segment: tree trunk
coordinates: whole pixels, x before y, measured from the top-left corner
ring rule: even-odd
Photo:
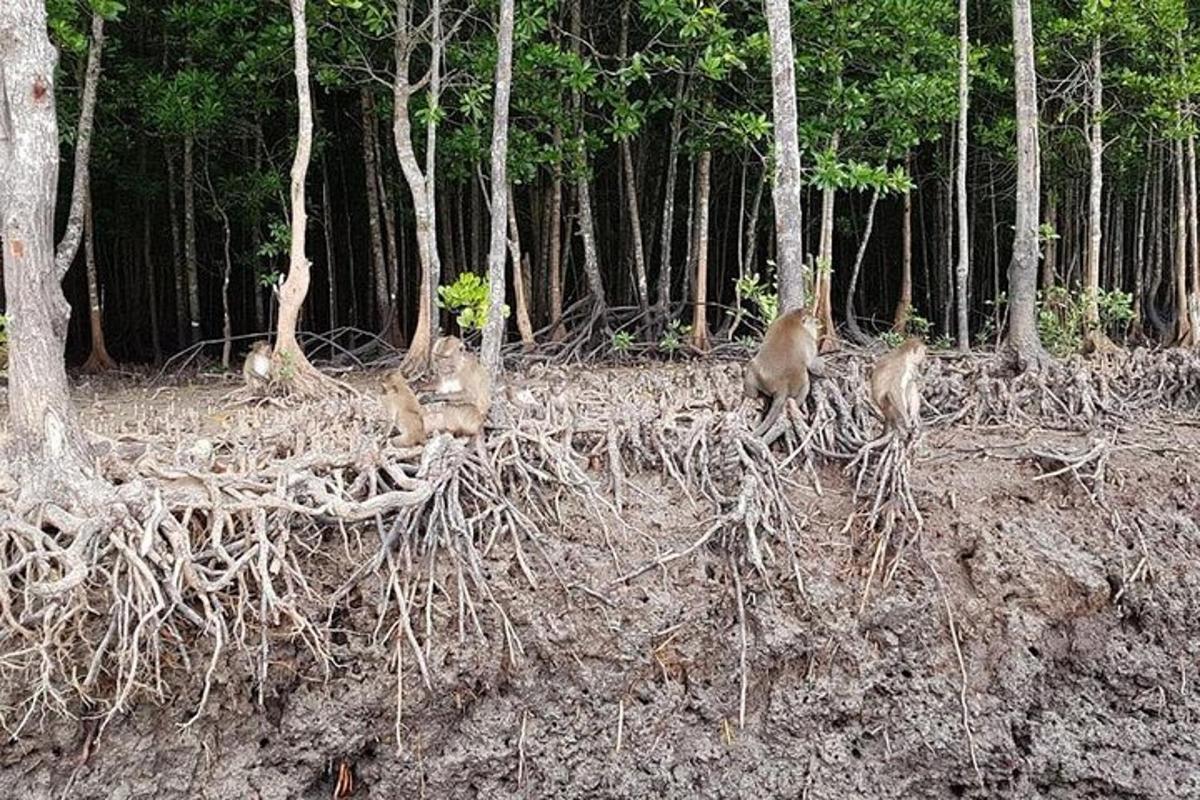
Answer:
[[[607,301],[597,251],[589,181],[586,141],[580,147],[576,190],[577,194],[579,234],[583,242],[585,275],[596,305],[595,314],[599,317],[607,318]],[[571,17],[572,50],[576,57],[580,56],[582,39],[581,0],[572,0]],[[584,142],[583,100],[581,94],[577,91],[572,94],[577,138]]]
[[[376,325],[382,338],[390,344],[396,344],[395,317],[389,297],[389,290],[380,211],[380,183],[377,171],[377,150],[376,141],[375,104],[370,88],[361,87],[360,94],[363,134],[362,143],[364,162],[372,272],[372,282],[376,313]]]
[[[1047,198],[1046,223],[1054,235],[1049,238],[1045,246],[1045,253],[1042,261],[1041,276],[1041,286],[1044,291],[1054,287],[1056,278],[1059,244],[1058,195],[1056,191],[1050,191]]]
[[[313,125],[309,77],[307,30],[304,0],[290,0],[294,39],[294,70],[297,92],[298,118],[298,137],[290,178],[291,236],[288,274],[280,289],[275,354],[276,366],[284,380],[303,393],[311,393],[313,380],[319,373],[312,367],[296,339],[297,320],[308,291],[310,280],[310,265],[306,255],[307,216],[305,202],[305,184],[311,152]]]
[[[187,344],[191,345],[201,341],[201,332],[200,309],[194,189],[195,182],[193,153],[194,143],[193,137],[189,134],[184,138],[183,172],[184,192],[184,235],[185,257],[185,282],[187,293],[189,327],[187,340]]]
[[[700,153],[698,161],[694,239],[695,267],[692,330],[691,336],[693,347],[701,352],[707,352],[710,348],[710,340],[707,322],[707,293],[709,202],[711,190],[711,167],[712,153],[711,149],[705,149]]]
[[[84,78],[79,122],[77,130],[75,154],[75,167],[72,179],[72,196],[65,230],[55,255],[55,264],[59,281],[66,275],[78,252],[86,207],[90,204],[89,171],[90,150],[104,39],[104,19],[98,14],[92,14],[91,35]]]
[[[498,57],[495,71],[493,125],[490,153],[491,167],[491,229],[488,264],[489,282],[489,305],[486,323],[483,330],[482,359],[484,365],[493,376],[502,370],[501,348],[503,343],[505,324],[503,309],[505,297],[505,264],[506,226],[508,222],[508,202],[510,190],[507,176],[508,127],[509,101],[511,86],[514,13],[514,0],[500,0],[498,15]],[[515,265],[515,272],[519,274],[519,265]]]
[[[1187,192],[1188,226],[1191,284],[1189,295],[1189,306],[1194,331],[1200,330],[1200,223],[1198,219],[1197,172],[1195,142],[1194,136],[1188,136],[1186,148],[1187,154],[1188,188]],[[1194,333],[1193,338],[1200,338]]]
[[[855,308],[855,297],[861,268],[873,228],[877,204],[881,191],[876,187],[872,195],[867,215],[864,233],[857,252],[851,275],[845,303],[845,312],[846,322],[851,339],[860,344],[864,345],[869,343],[869,339],[862,331],[857,322]]]
[[[393,135],[397,156],[411,195],[416,226],[416,235],[421,273],[417,322],[403,366],[411,375],[424,372],[428,364],[435,326],[433,300],[439,268],[434,220],[430,200],[433,190],[433,176],[422,172],[414,150],[408,106],[410,98],[417,89],[409,80],[410,58],[417,43],[411,29],[409,0],[396,0],[396,28],[393,40],[396,71],[393,86]],[[431,11],[434,27],[431,49],[430,103],[438,103],[441,52],[440,7],[438,0],[434,0]],[[427,130],[427,155],[433,155],[436,139],[432,117]]]
[[[158,290],[157,286],[156,267],[153,254],[152,214],[148,197],[143,197],[143,262],[148,284],[148,304],[150,316],[151,332],[151,340],[154,362],[156,366],[162,363],[163,357],[161,338]],[[145,152],[143,148],[143,157]]]
[[[186,281],[186,271],[182,256],[182,245],[176,194],[176,182],[177,178],[174,159],[169,148],[164,150],[168,176],[167,188],[172,244],[172,273],[175,299],[176,347],[181,348],[186,346],[189,328]]]
[[[1030,0],[1013,0],[1014,75],[1016,94],[1017,157],[1015,237],[1009,271],[1009,327],[1006,343],[1019,371],[1040,368],[1046,358],[1038,333],[1036,299],[1039,253],[1038,235],[1040,194],[1040,177],[1038,142],[1038,119],[1034,49]]]
[[[664,324],[670,310],[670,296],[672,267],[671,263],[675,206],[677,186],[678,156],[681,142],[683,119],[683,103],[686,86],[686,74],[681,70],[677,77],[671,124],[671,131],[663,199],[662,227],[660,233],[660,271],[658,277],[657,302],[657,316],[660,323]]]
[[[90,354],[83,366],[83,371],[93,373],[104,372],[117,367],[107,350],[103,327],[103,313],[95,255],[95,245],[93,215],[90,187],[85,189],[84,244],[85,263],[89,305],[89,322],[91,346]]]
[[[548,216],[548,223],[550,231],[547,256],[549,293],[549,315],[551,326],[550,337],[552,341],[560,341],[565,338],[566,332],[562,324],[563,306],[562,263],[562,210],[563,190],[562,163],[555,163],[554,168],[550,196],[550,208]],[[562,137],[560,128],[556,126],[553,133],[555,152],[561,152]]]
[[[1196,342],[1197,337],[1188,302],[1188,216],[1186,186],[1186,171],[1183,143],[1177,139],[1174,143],[1175,179],[1175,209],[1176,213],[1175,240],[1175,263],[1174,280],[1176,325],[1175,334],[1175,344],[1182,346],[1193,346]]]
[[[645,251],[643,243],[636,174],[630,137],[625,137],[619,143],[619,149],[624,178],[625,197],[629,218],[634,266],[635,270],[634,275],[639,308],[644,315],[648,313],[650,302]],[[621,12],[618,63],[621,68],[625,66],[628,53],[628,41],[630,18],[631,0],[624,0]]]
[[[507,213],[509,237],[508,242],[513,272],[513,285],[515,300],[517,325],[524,348],[530,351],[535,345],[530,314],[526,281],[528,273],[528,260],[523,260],[520,233],[515,207],[515,194],[511,182],[508,188]]]
[[[798,140],[794,56],[791,32],[790,6],[788,0],[765,0],[765,9],[771,46],[772,80],[772,114],[774,122],[775,176],[773,191],[776,236],[779,306],[781,312],[802,307],[805,303],[803,275],[802,209],[800,191],[801,172]],[[831,325],[824,331],[827,336],[833,333]],[[832,211],[832,196],[827,200]],[[828,311],[829,299],[826,295],[825,302]],[[823,257],[829,255],[822,249]]]
[[[333,220],[329,187],[327,157],[322,157],[322,216],[328,286],[328,303],[329,327],[331,331],[336,331],[338,327],[338,310],[337,287],[333,235]],[[256,308],[256,315],[260,314]]]
[[[813,311],[822,328],[820,340],[822,351],[836,349],[839,345],[837,333],[833,323],[832,312],[832,284],[834,232],[833,228],[835,208],[836,188],[832,186],[825,186],[822,191],[822,212],[815,298]],[[834,154],[838,152],[840,136],[836,131],[831,140],[831,149]]]
[[[957,244],[958,248],[956,274],[957,314],[957,334],[959,351],[964,353],[970,350],[968,308],[969,266],[970,250],[968,221],[967,174],[967,134],[969,94],[969,67],[970,45],[968,35],[967,0],[959,0],[959,107],[957,131],[956,191],[957,195]]]
[[[1133,317],[1131,324],[1131,334],[1139,338],[1144,335],[1144,279],[1146,259],[1146,220],[1148,200],[1150,192],[1150,169],[1144,171],[1138,202],[1138,210],[1135,229],[1134,264]],[[1147,154],[1150,155],[1149,147]]]
[[[53,236],[59,157],[59,143],[53,80],[58,55],[49,39],[45,7],[41,0],[6,0],[0,7],[0,237],[4,248],[4,280],[8,319],[9,358],[7,467],[20,484],[19,512],[47,501],[68,502],[85,499],[95,474],[85,433],[69,395],[63,354],[71,309],[61,290],[62,262],[74,260],[61,248],[56,258]],[[91,119],[86,101],[82,107],[77,139],[72,209],[82,206],[90,149]],[[95,73],[89,64],[88,76],[98,75],[99,48],[93,48],[97,57]],[[93,41],[102,28],[93,21]]]
[[[1084,321],[1087,349],[1096,349],[1104,346],[1105,336],[1100,327],[1098,298],[1100,289],[1101,259],[1102,248],[1103,150],[1102,126],[1103,96],[1101,46],[1099,35],[1093,38],[1090,68],[1091,74],[1091,93],[1089,137],[1089,152],[1090,174],[1088,224],[1088,242],[1086,258],[1084,288]]]
[[[893,331],[897,333],[905,333],[912,313],[912,252],[912,190],[907,190],[904,195],[902,221],[901,285],[897,304],[893,318]],[[911,180],[912,174],[912,155],[908,152],[905,159],[905,169]]]
[[[1160,340],[1165,338],[1166,326],[1158,306],[1158,299],[1163,280],[1163,258],[1164,198],[1165,185],[1164,172],[1164,158],[1159,155],[1151,161],[1155,164],[1153,184],[1154,188],[1151,219],[1151,232],[1148,250],[1149,265],[1151,270],[1143,308],[1144,318],[1150,322]]]

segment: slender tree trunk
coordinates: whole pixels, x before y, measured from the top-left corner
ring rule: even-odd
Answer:
[[[161,365],[163,358],[160,323],[159,302],[155,261],[153,255],[152,213],[148,197],[143,197],[143,263],[148,285],[148,306],[150,315],[152,351],[155,365]],[[143,147],[143,159],[146,152]]]
[[[597,316],[607,318],[607,301],[598,258],[590,190],[586,146],[583,145],[578,156],[580,162],[577,166],[578,176],[576,186],[579,233],[583,243],[584,255],[584,269],[588,284],[595,301]],[[581,0],[572,0],[571,15],[572,50],[576,56],[580,56],[582,39]],[[577,138],[582,140],[584,131],[583,102],[581,94],[577,91],[572,94]]]
[[[414,149],[408,108],[410,98],[419,88],[412,85],[409,76],[410,60],[416,44],[411,25],[409,0],[396,0],[396,27],[393,40],[396,71],[393,86],[393,136],[398,159],[412,198],[421,275],[417,322],[403,367],[409,373],[422,373],[427,368],[435,327],[433,300],[439,268],[433,210],[430,201],[433,192],[431,175],[423,173]],[[441,52],[440,4],[435,0],[431,11],[434,27],[432,39],[430,101],[436,103],[438,99]],[[432,153],[437,138],[427,127],[427,154]]]
[[[83,366],[83,371],[93,373],[104,372],[117,367],[107,350],[103,327],[103,310],[95,254],[94,226],[90,187],[85,192],[87,196],[85,203],[84,230],[84,250],[89,306],[89,323],[91,346],[90,354]]]
[[[956,191],[957,195],[957,244],[958,248],[956,274],[957,314],[957,334],[959,351],[964,353],[970,350],[968,309],[969,265],[970,253],[967,188],[967,142],[968,126],[970,44],[968,34],[967,0],[959,0],[959,107],[957,131]]]
[[[1089,190],[1088,235],[1084,287],[1084,320],[1087,338],[1086,348],[1095,349],[1103,347],[1104,332],[1100,330],[1099,307],[1102,244],[1103,152],[1102,116],[1103,112],[1103,94],[1101,48],[1099,35],[1093,38],[1090,68],[1091,72],[1091,98],[1089,140],[1090,181]]]
[[[1153,182],[1154,190],[1151,216],[1151,231],[1148,255],[1151,270],[1149,284],[1145,295],[1144,318],[1150,322],[1160,340],[1164,339],[1166,334],[1166,326],[1161,316],[1158,304],[1158,299],[1163,280],[1163,238],[1165,211],[1164,206],[1165,179],[1164,174],[1164,158],[1160,153],[1151,160],[1155,165]],[[1152,145],[1151,152],[1155,150]]]
[[[657,301],[657,314],[659,323],[664,324],[670,310],[670,298],[672,267],[672,250],[675,204],[677,185],[678,157],[682,133],[683,119],[683,103],[686,86],[686,74],[681,70],[677,77],[672,115],[670,139],[663,197],[662,225],[660,233],[660,268],[658,278]]]
[[[760,175],[750,209],[746,224],[742,257],[742,274],[747,275],[753,274],[757,266],[757,230],[761,209],[761,203],[768,176],[767,170],[764,168]]]
[[[801,174],[798,137],[794,58],[791,30],[790,7],[788,0],[765,0],[765,9],[771,46],[772,80],[772,108],[775,150],[775,177],[773,189],[780,312],[802,307],[805,303],[803,271],[802,212],[800,189]],[[832,335],[832,324],[824,330],[826,336]],[[829,297],[825,296],[826,310],[829,310]],[[827,200],[832,211],[832,196]],[[823,256],[832,255],[822,250]]]
[[[327,158],[323,156],[321,161],[322,167],[322,219],[326,260],[326,268],[328,284],[328,303],[329,325],[331,331],[336,331],[338,327],[338,301],[335,262],[335,249],[333,239],[333,221],[329,183]]]
[[[503,313],[505,294],[505,229],[508,222],[508,202],[510,190],[507,174],[508,130],[509,98],[511,86],[514,13],[514,0],[500,0],[497,25],[498,56],[495,75],[492,141],[490,150],[491,170],[491,230],[488,265],[489,279],[489,310],[483,332],[482,361],[493,376],[502,370],[501,348],[503,343],[505,324]],[[515,271],[519,276],[519,263],[515,263]]]
[[[1041,271],[1041,286],[1044,291],[1053,287],[1056,281],[1059,243],[1058,196],[1057,191],[1049,191],[1047,199],[1046,220],[1047,225],[1055,233],[1046,242]]]
[[[1013,254],[1009,269],[1009,326],[1006,344],[1020,371],[1039,368],[1046,358],[1037,329],[1036,295],[1039,253],[1038,230],[1039,221],[1040,185],[1038,141],[1038,119],[1034,49],[1030,0],[1013,0],[1014,73],[1016,94],[1017,155],[1016,215]]]
[[[424,265],[421,288],[421,300],[428,305],[429,312],[425,331],[431,342],[440,328],[436,306],[436,291],[442,275],[442,269],[437,239],[437,116],[429,114],[426,121],[425,162],[425,204],[428,215],[426,235],[428,242],[428,262]],[[430,0],[431,33],[428,100],[435,108],[440,104],[442,58],[444,41],[442,25],[441,0]]]
[[[362,144],[368,213],[368,223],[371,255],[373,292],[376,310],[376,325],[383,339],[390,344],[396,344],[395,316],[389,297],[387,270],[380,210],[380,182],[378,173],[376,140],[375,105],[370,89],[363,86],[360,90],[360,101],[363,132]]]
[[[697,174],[697,190],[694,237],[695,268],[692,329],[692,346],[703,353],[710,349],[710,339],[707,321],[707,295],[709,204],[711,189],[711,170],[712,150],[706,149],[699,154]]]
[[[1200,222],[1198,218],[1197,173],[1195,140],[1194,136],[1189,136],[1186,143],[1188,182],[1187,198],[1188,218],[1188,231],[1190,262],[1191,286],[1189,294],[1189,306],[1194,331],[1193,338],[1199,338],[1196,332],[1200,327]]]
[[[993,323],[998,340],[1000,338],[1003,322],[1002,310],[999,302],[1000,294],[1000,274],[1001,276],[999,237],[999,222],[996,207],[996,191],[993,167],[989,163],[989,195],[991,222],[992,263],[993,293]]]
[[[898,301],[893,318],[893,331],[897,333],[906,332],[912,312],[912,291],[913,287],[912,270],[913,255],[912,224],[912,189],[904,192],[902,224],[901,283]],[[905,159],[905,172],[912,178],[912,155],[908,152]]]
[[[186,280],[186,271],[182,255],[182,243],[176,195],[177,178],[174,159],[169,148],[164,151],[168,174],[167,194],[172,242],[172,273],[175,299],[176,345],[180,349],[186,346],[189,328]]]
[[[221,278],[222,328],[223,343],[222,352],[222,367],[226,370],[230,369],[232,353],[232,320],[229,301],[229,289],[232,277],[233,265],[231,246],[232,231],[228,215],[208,176],[206,164],[206,180],[213,205],[221,219],[223,236],[223,266]]]
[[[880,195],[880,191],[877,187],[872,194],[867,215],[864,233],[857,252],[851,275],[845,303],[845,312],[846,322],[851,339],[860,344],[869,344],[869,339],[862,331],[857,322],[855,308],[855,300],[860,272],[873,228],[877,204]]]
[[[523,260],[520,233],[515,207],[515,195],[511,182],[508,187],[507,214],[509,236],[508,241],[509,251],[513,267],[513,285],[516,310],[517,326],[524,348],[530,351],[535,345],[530,313],[526,283],[528,259]]]
[[[550,228],[548,251],[549,314],[551,326],[551,341],[562,341],[567,334],[562,324],[563,308],[562,265],[562,220],[563,180],[561,163],[555,163],[552,181],[549,217],[548,223]],[[555,152],[561,152],[562,137],[560,128],[556,126],[553,133]]]
[[[1175,236],[1175,265],[1174,280],[1176,325],[1175,334],[1175,343],[1180,346],[1193,346],[1196,342],[1196,334],[1189,306],[1188,285],[1188,209],[1186,183],[1186,170],[1183,143],[1177,139],[1174,143],[1175,181],[1176,186],[1175,199],[1176,223],[1174,232]]]
[[[1147,208],[1150,191],[1150,172],[1148,168],[1144,173],[1138,201],[1138,212],[1135,227],[1133,317],[1131,324],[1131,333],[1138,338],[1144,335],[1144,311],[1145,293],[1144,282],[1146,258],[1146,226]],[[1147,152],[1149,157],[1150,151],[1148,147]]]
[[[639,307],[643,314],[648,313],[650,302],[645,251],[644,247],[639,207],[637,175],[634,166],[632,143],[630,137],[625,137],[619,143],[619,149],[624,178],[625,197],[629,218],[634,266],[634,275]],[[631,0],[624,0],[621,9],[621,24],[618,63],[623,69],[627,58]]]
[[[55,253],[55,264],[60,280],[65,276],[77,254],[84,222],[83,215],[90,206],[90,149],[104,40],[104,19],[98,14],[93,14],[91,22],[91,36],[84,76],[79,123],[77,129],[74,172],[72,178],[72,196],[65,231]]]
[[[284,369],[279,373],[296,388],[307,393],[314,377],[319,375],[308,361],[296,338],[297,319],[308,292],[310,280],[310,266],[306,253],[307,214],[305,203],[305,184],[311,153],[313,124],[309,77],[307,30],[304,0],[290,0],[294,39],[294,69],[297,92],[298,118],[298,138],[290,176],[291,236],[288,274],[280,289],[275,358]]]
[[[49,501],[59,503],[95,500],[87,491],[96,478],[85,433],[69,395],[63,354],[71,311],[61,289],[61,280],[74,256],[68,237],[55,255],[54,218],[59,159],[59,143],[53,80],[58,56],[49,39],[45,5],[41,0],[6,0],[0,6],[0,243],[3,247],[3,272],[8,319],[9,360],[7,468],[19,484],[18,513]],[[70,228],[80,226],[86,186],[96,82],[99,74],[99,37],[103,36],[102,21],[94,19],[87,78],[76,140],[74,184]]]
[[[834,232],[833,228],[835,208],[836,190],[833,186],[827,186],[822,189],[822,211],[819,252],[814,307],[814,313],[821,326],[821,346],[823,351],[838,348],[839,342],[832,316],[832,284]],[[841,136],[836,131],[831,140],[831,151],[837,155]]]
[[[194,139],[189,133],[184,139],[183,164],[184,206],[185,281],[187,293],[189,330],[187,344],[195,344],[201,340],[200,305],[196,233],[194,161],[193,157]]]

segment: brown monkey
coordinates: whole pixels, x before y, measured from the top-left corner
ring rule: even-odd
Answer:
[[[769,398],[770,402],[763,420],[755,429],[755,435],[762,436],[773,427],[785,408],[787,399],[792,398],[801,406],[806,399],[810,389],[809,373],[819,376],[825,375],[824,363],[817,353],[819,322],[804,309],[795,309],[781,315],[772,322],[756,355],[745,367],[743,375],[744,394],[749,399]]]
[[[921,400],[918,370],[926,356],[926,346],[920,338],[911,337],[898,347],[881,356],[873,366],[870,378],[871,399],[884,417],[885,426],[888,430],[909,429],[919,425]]]
[[[383,379],[382,386],[383,393],[380,400],[388,415],[394,429],[399,431],[399,446],[406,447],[423,444],[426,438],[426,431],[421,407],[415,395],[400,371],[396,370],[390,373]]]
[[[434,395],[431,401],[424,409],[425,428],[428,433],[443,431],[459,436],[474,436],[480,433],[487,418],[492,398],[491,380],[486,370],[474,355],[466,350],[461,340],[456,337],[440,337],[432,348],[432,366],[435,384]]]
[[[271,370],[272,348],[270,342],[264,340],[253,343],[244,361],[243,372],[245,383],[248,388],[261,386],[269,382]]]

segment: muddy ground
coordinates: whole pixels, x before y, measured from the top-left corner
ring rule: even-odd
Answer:
[[[262,706],[252,667],[235,659],[223,666],[205,712],[187,729],[201,690],[198,683],[161,704],[146,696],[110,721],[84,765],[75,765],[84,736],[79,721],[47,715],[0,744],[0,798],[334,798],[339,780],[352,798],[431,797],[627,798],[762,797],[817,798],[1196,798],[1200,789],[1200,430],[1191,419],[1158,416],[1092,434],[1009,428],[944,427],[926,432],[911,475],[926,525],[886,588],[862,599],[871,538],[848,521],[856,509],[839,464],[819,465],[820,495],[803,472],[795,471],[791,498],[804,519],[798,584],[782,554],[769,581],[745,573],[747,686],[744,727],[739,725],[741,630],[726,555],[711,546],[619,586],[611,581],[657,554],[694,542],[713,513],[660,474],[639,474],[621,512],[628,525],[602,525],[567,506],[561,528],[550,532],[536,590],[523,581],[509,556],[488,565],[524,650],[512,664],[501,641],[472,634],[433,651],[434,689],[425,690],[408,662],[399,697],[393,655],[372,643],[372,585],[355,594],[331,641],[338,667],[328,677],[308,667],[301,649],[280,630]],[[215,401],[228,386],[154,388],[83,385],[76,396],[93,428],[117,430],[133,416],[171,414],[172,403]],[[1031,450],[1086,451],[1101,435],[1113,443],[1101,502],[1070,475],[1046,478]]]

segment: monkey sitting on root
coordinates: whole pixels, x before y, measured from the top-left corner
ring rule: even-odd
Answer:
[[[474,437],[480,434],[487,419],[492,399],[492,388],[490,376],[475,355],[466,350],[462,341],[455,336],[439,337],[432,348],[431,363],[434,380],[434,389],[430,402],[422,408],[426,433],[446,432],[456,436]]]
[[[399,369],[390,373],[383,379],[382,386],[383,392],[380,401],[387,413],[393,430],[399,433],[399,446],[404,447],[418,446],[426,441],[426,429],[422,409],[415,395]]]
[[[269,383],[271,378],[272,346],[270,342],[265,340],[254,342],[245,358],[243,366],[243,375],[246,389],[259,389]]]
[[[754,430],[754,434],[761,437],[771,430],[785,410],[787,399],[793,399],[802,406],[810,392],[810,373],[819,377],[826,375],[824,361],[818,354],[819,321],[804,309],[795,309],[778,316],[768,328],[758,352],[745,367],[743,375],[744,396],[749,399],[766,398],[769,402],[764,417]]]
[[[878,358],[871,371],[869,388],[871,399],[883,417],[886,431],[891,432],[915,430],[919,426],[921,401],[919,369],[926,357],[926,345],[920,338],[911,337],[899,346]]]

